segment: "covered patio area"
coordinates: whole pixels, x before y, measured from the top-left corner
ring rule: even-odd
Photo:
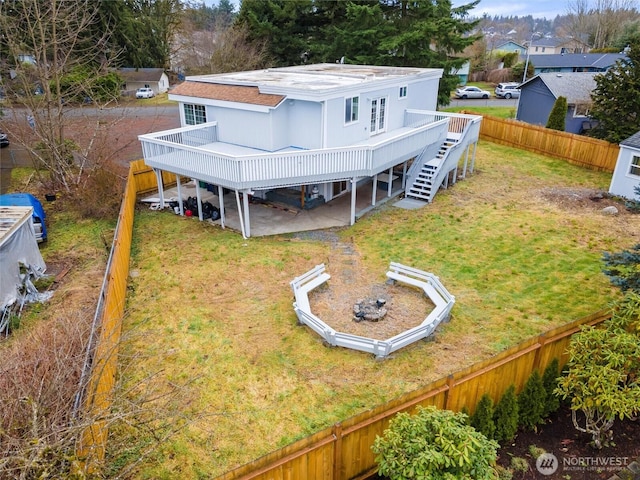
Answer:
[[[247,233],[243,214],[245,207],[244,196],[235,197],[235,192],[227,192],[223,197],[224,216],[216,221],[206,220],[224,228],[228,228],[245,234],[245,236],[266,236],[347,226],[352,224],[352,193],[348,192],[327,203],[311,209],[301,209],[278,202],[273,202],[257,199],[247,200],[246,205],[249,211],[250,229]],[[373,179],[367,178],[358,183],[355,196],[355,205],[356,219],[361,217],[372,210],[390,201],[395,203],[404,192],[401,179],[400,175],[392,181],[390,191],[386,182],[378,181],[374,198],[373,191]],[[197,198],[197,191],[200,190],[201,202],[209,202],[216,206],[221,205],[219,196],[197,186],[194,181],[181,185],[180,194],[183,199],[190,197]],[[177,186],[163,190],[163,196],[167,205],[171,200],[179,198]],[[160,200],[158,193],[141,199],[144,202],[159,206]],[[425,202],[415,202],[420,206],[426,206]]]

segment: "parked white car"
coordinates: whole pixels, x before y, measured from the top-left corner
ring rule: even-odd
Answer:
[[[508,82],[506,83],[499,83],[496,87],[494,92],[497,97],[502,97],[506,99],[515,98],[520,98],[520,84],[516,82]]]
[[[469,98],[470,99],[475,98],[488,99],[491,95],[489,91],[483,90],[477,87],[473,86],[467,86],[465,87],[461,87],[456,90],[455,95],[458,98],[465,99]]]
[[[138,88],[136,92],[136,98],[139,99],[148,98],[152,98],[156,95],[155,94],[151,88]]]

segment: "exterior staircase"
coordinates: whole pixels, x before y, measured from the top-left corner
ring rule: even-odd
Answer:
[[[424,155],[420,155],[415,162],[418,167],[414,172],[409,171],[410,180],[407,184],[405,195],[407,197],[430,203],[442,184],[447,181],[448,177],[442,178],[441,171],[445,164],[450,151],[459,141],[452,138],[447,138],[441,145],[439,150],[434,158],[425,160]]]

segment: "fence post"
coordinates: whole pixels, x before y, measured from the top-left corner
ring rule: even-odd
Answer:
[[[342,461],[342,423],[336,423],[333,427],[333,434],[335,438],[334,447],[333,475],[333,480],[341,479]]]
[[[447,387],[444,393],[444,409],[447,410],[449,409],[449,395],[451,391],[454,386],[454,378],[453,374],[449,374],[447,378],[447,384],[446,382]]]

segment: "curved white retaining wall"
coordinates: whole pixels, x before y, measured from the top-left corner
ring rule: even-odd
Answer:
[[[386,340],[381,340],[344,333],[336,331],[311,312],[308,293],[330,279],[330,275],[325,272],[325,265],[321,264],[290,282],[295,296],[294,309],[300,323],[307,325],[325,340],[330,346],[339,346],[374,354],[378,358],[384,358],[395,351],[432,334],[438,325],[449,318],[455,299],[446,289],[435,275],[416,269],[392,262],[386,275],[392,280],[422,289],[426,296],[434,303],[435,307],[421,324]]]

